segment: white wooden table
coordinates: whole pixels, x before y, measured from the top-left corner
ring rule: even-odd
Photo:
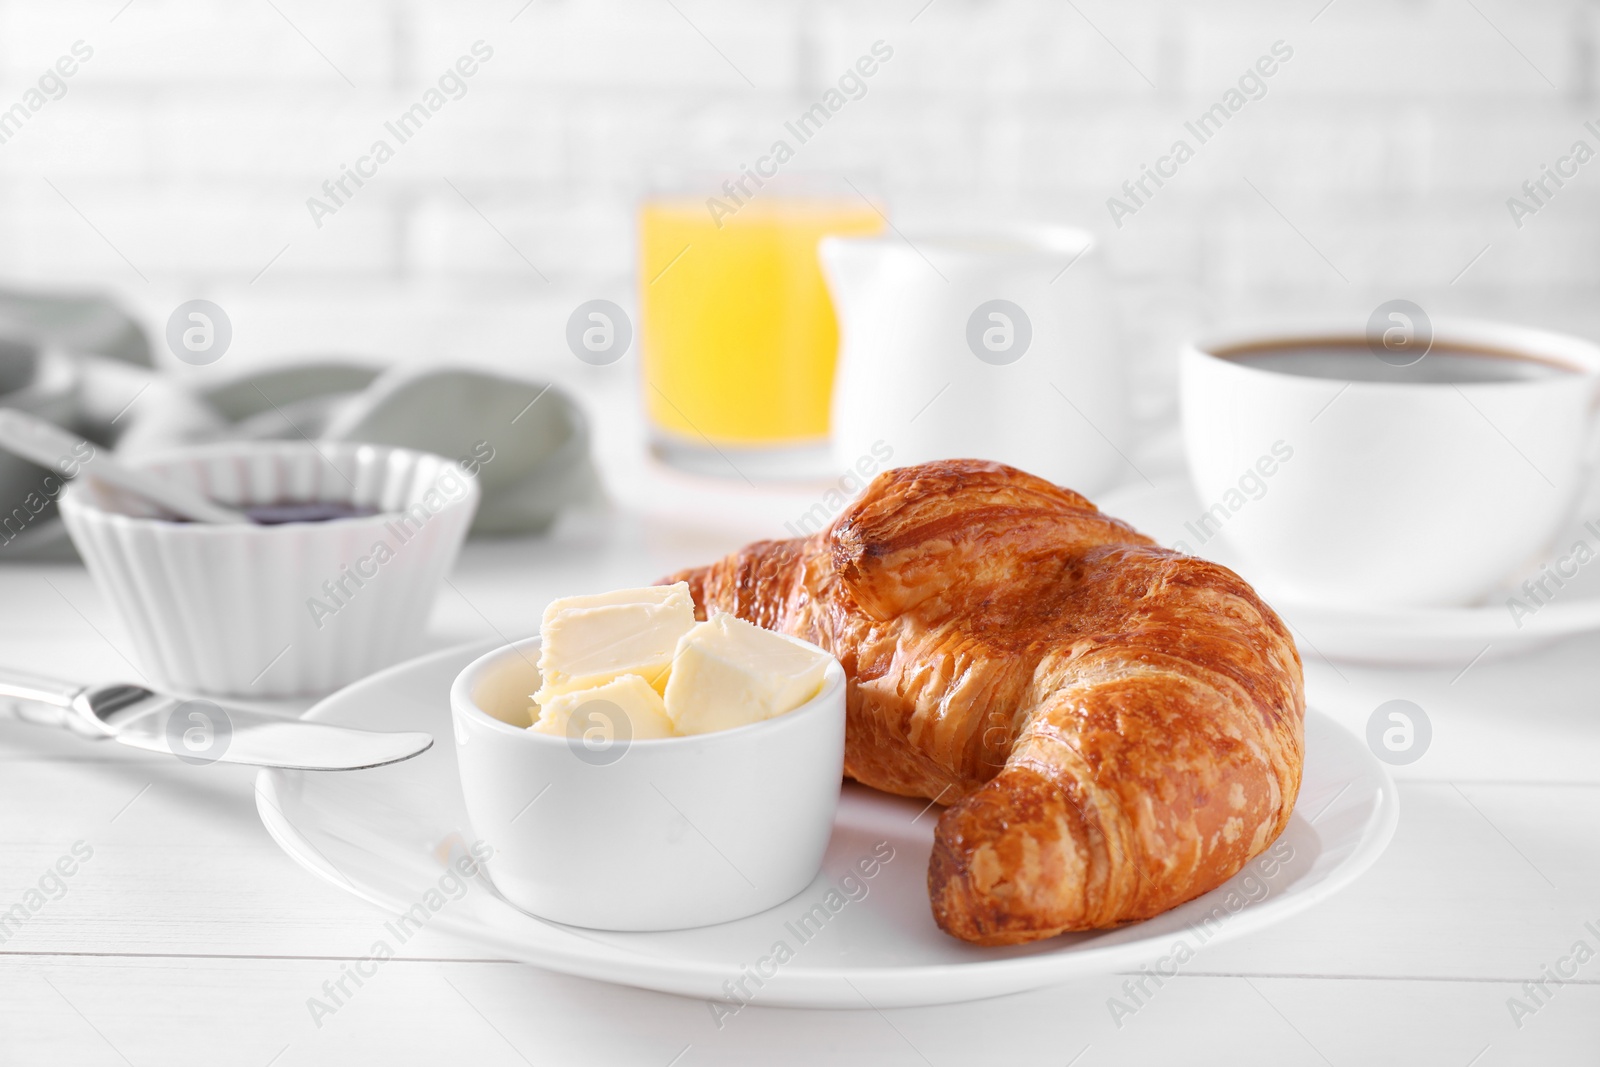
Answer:
[[[249,769],[191,766],[19,723],[0,723],[0,912],[45,884],[46,903],[0,947],[0,1064],[187,1065],[628,1063],[662,1067],[722,1063],[1020,1064],[1207,1063],[1474,1065],[1600,1063],[1600,955],[1583,963],[1567,983],[1526,987],[1582,943],[1600,952],[1600,635],[1511,662],[1480,661],[1469,669],[1381,670],[1307,662],[1310,699],[1357,732],[1382,701],[1412,699],[1432,717],[1433,744],[1417,763],[1396,769],[1403,815],[1395,841],[1375,868],[1334,900],[1263,934],[1211,947],[1118,1026],[1108,1005],[1128,977],[1114,974],[981,1003],[892,1011],[799,1011],[754,1007],[718,1029],[705,1003],[541,972],[425,930],[333,1017],[314,1023],[306,1002],[379,938],[386,915],[303,872],[273,845],[256,819]],[[733,541],[612,514],[575,517],[546,540],[471,544],[436,608],[431,645],[532,632],[543,604],[554,595],[641,582],[736,547]],[[89,681],[131,676],[125,634],[79,566],[0,566],[0,662]],[[49,873],[76,844],[91,855],[57,883]]]

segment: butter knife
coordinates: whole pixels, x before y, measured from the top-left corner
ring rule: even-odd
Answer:
[[[284,718],[201,699],[181,699],[129,684],[82,685],[0,668],[0,715],[40,724],[58,726],[90,738],[112,738],[129,747],[175,756],[192,764],[219,762],[288,769],[319,770],[358,770],[403,761],[430,749],[434,738],[426,732],[377,732]]]

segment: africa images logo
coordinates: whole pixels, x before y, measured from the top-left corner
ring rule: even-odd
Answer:
[[[166,721],[165,736],[169,750],[184,762],[199,766],[216,762],[225,754],[231,742],[232,734],[231,719],[225,710],[212,702],[202,699],[182,701],[172,709]]]
[[[1001,299],[992,299],[981,304],[971,313],[966,324],[965,335],[969,348],[979,360],[989,365],[1002,366],[1014,363],[1026,353],[1032,341],[1031,320],[1023,309],[1012,301]]]

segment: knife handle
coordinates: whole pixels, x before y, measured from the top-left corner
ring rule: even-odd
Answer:
[[[105,737],[104,731],[94,731],[74,708],[74,700],[90,687],[6,668],[0,670],[0,715],[36,724],[58,726],[86,736]]]

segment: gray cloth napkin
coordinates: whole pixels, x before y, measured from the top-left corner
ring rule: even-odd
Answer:
[[[410,447],[455,458],[478,477],[483,495],[471,533],[502,536],[543,533],[564,509],[599,496],[586,416],[570,396],[552,384],[471,370],[429,366],[384,369],[337,359],[308,360],[236,378],[214,388],[195,391],[152,369],[145,333],[130,316],[104,297],[24,294],[0,290],[0,405],[19,408],[59,423],[122,455],[137,457],[188,444],[230,440],[330,440]],[[55,510],[62,482],[50,472],[0,451],[0,561],[72,559],[74,553]]]

